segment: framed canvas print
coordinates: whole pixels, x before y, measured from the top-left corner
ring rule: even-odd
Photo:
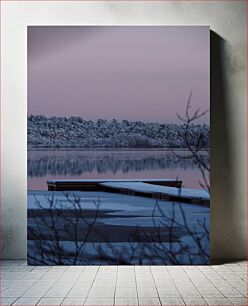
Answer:
[[[27,205],[28,223],[28,264],[35,265],[167,265],[210,264],[210,114],[209,27],[205,26],[28,26],[28,88],[27,149],[28,201]]]

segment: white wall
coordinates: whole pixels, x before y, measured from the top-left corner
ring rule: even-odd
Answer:
[[[26,84],[26,25],[81,25],[85,24],[124,25],[129,24],[136,25],[210,25],[211,30],[218,35],[212,34],[212,65],[211,69],[212,77],[211,110],[212,121],[212,191],[211,214],[211,254],[213,259],[234,259],[245,258],[247,249],[246,238],[246,167],[246,110],[246,1],[189,1],[133,2],[111,2],[63,1],[2,1],[2,76],[1,151],[1,210],[4,242],[3,249],[3,258],[26,258],[26,107],[27,103]]]

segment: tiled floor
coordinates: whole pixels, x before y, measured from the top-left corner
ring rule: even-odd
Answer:
[[[1,268],[1,305],[117,305],[198,305],[247,305],[247,262],[238,262],[230,264],[209,266],[96,266],[27,266],[25,261],[2,261]]]

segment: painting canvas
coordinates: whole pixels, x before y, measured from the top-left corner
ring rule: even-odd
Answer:
[[[210,258],[210,112],[209,26],[28,26],[27,46],[28,80],[27,152],[28,200],[27,206],[28,226],[27,256],[29,265],[172,265],[209,264]]]

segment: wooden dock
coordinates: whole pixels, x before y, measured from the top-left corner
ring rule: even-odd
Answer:
[[[109,183],[123,183],[140,182],[149,184],[162,186],[175,187],[180,188],[182,184],[182,181],[177,180],[173,179],[104,179],[97,179],[93,180],[89,179],[90,180],[51,180],[47,181],[48,189],[48,191],[73,191],[71,190],[78,191],[106,191],[106,187],[102,184]]]
[[[115,192],[129,195],[147,197],[178,202],[182,202],[201,205],[208,206],[210,205],[210,195],[207,191],[200,189],[181,188],[170,186],[166,186],[156,185],[142,182],[115,182],[101,183],[105,187],[104,191],[113,193]]]
[[[210,206],[210,196],[207,191],[199,189],[194,189],[182,188],[182,181],[171,179],[108,179],[106,180],[100,179],[94,180],[51,180],[47,182],[48,186],[48,191],[96,191],[126,194],[129,195],[147,197],[165,200],[190,203],[207,206]]]

